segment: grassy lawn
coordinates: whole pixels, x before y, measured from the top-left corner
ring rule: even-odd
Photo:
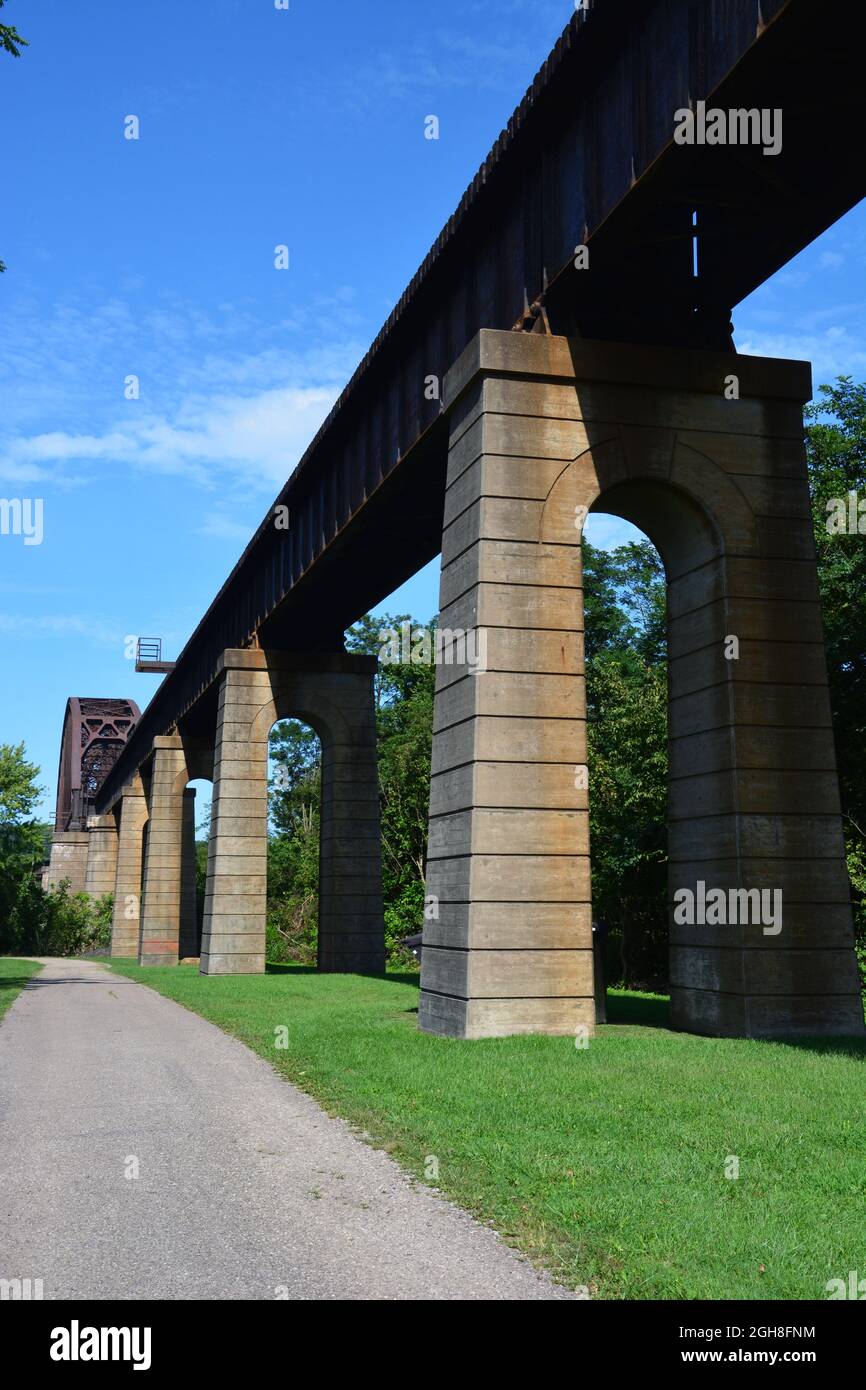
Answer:
[[[194,967],[144,970],[123,961],[114,967],[200,1014],[240,1039],[332,1112],[344,1117],[423,1180],[426,1156],[439,1159],[438,1187],[568,1284],[588,1284],[594,1296],[606,1298],[825,1298],[826,1280],[866,1269],[866,1108],[864,1102],[866,1044],[859,1041],[791,1044],[705,1039],[667,1030],[665,1000],[653,996],[613,995],[610,1022],[583,1051],[569,1038],[520,1037],[463,1044],[417,1033],[417,977],[393,975],[384,980],[318,975],[312,970],[272,966],[264,977],[202,978]],[[726,1178],[728,1157],[739,1158],[739,1178]],[[286,1051],[275,1047],[278,1028],[289,1030]]]
[[[29,979],[43,968],[41,964],[28,960],[13,959],[2,957],[0,961],[0,1020],[4,1014]]]

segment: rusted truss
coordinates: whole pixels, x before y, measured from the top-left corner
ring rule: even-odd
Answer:
[[[59,767],[55,827],[59,831],[85,829],[87,818],[106,778],[115,766],[130,738],[140,717],[139,707],[132,701],[73,697],[68,700],[65,714]]]

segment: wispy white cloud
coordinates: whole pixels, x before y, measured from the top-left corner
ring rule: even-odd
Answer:
[[[51,637],[66,638],[72,636],[86,640],[101,648],[121,650],[124,635],[120,629],[102,618],[76,615],[35,615],[0,613],[0,633],[9,638],[22,640],[33,639],[44,640]]]
[[[255,529],[255,525],[247,524],[237,519],[224,507],[207,512],[203,518],[201,524],[197,529],[199,534],[216,538],[245,543],[250,539]]]
[[[241,482],[254,492],[273,493],[286,480],[337,397],[338,386],[314,388],[286,387],[243,397],[222,395],[184,401],[169,417],[147,412],[137,415],[141,403],[129,402],[128,418],[99,435],[58,431],[10,440],[0,461],[0,476],[21,479],[35,475],[41,480],[60,473],[66,464],[95,464],[126,465],[152,473],[186,475],[207,490],[228,482]]]
[[[799,331],[795,328],[788,332],[764,333],[759,331],[747,332],[738,341],[738,351],[744,354],[800,360],[812,363],[814,386],[829,382],[841,375],[863,376],[866,372],[866,347],[863,337],[842,326],[834,326],[821,333]]]
[[[521,100],[539,65],[538,55],[546,56],[562,32],[570,16],[569,5],[561,0],[467,0],[461,26],[436,24],[415,28],[419,36],[413,43],[409,36],[396,35],[394,47],[380,50],[373,61],[328,61],[327,70],[316,68],[314,80],[301,77],[299,89],[305,109],[322,109],[343,120],[347,114],[367,113],[405,102],[422,103],[461,90],[483,89],[500,90],[510,95],[512,108]],[[476,22],[470,35],[465,22],[470,14],[488,25]],[[284,93],[274,93],[274,101],[284,101]]]
[[[283,323],[264,326],[242,306],[223,305],[214,318],[173,302],[138,316],[129,305],[112,298],[87,312],[77,303],[57,305],[52,314],[40,317],[31,306],[18,306],[19,323],[12,325],[0,350],[0,376],[11,404],[0,425],[0,480],[20,485],[52,482],[62,486],[80,486],[108,468],[126,467],[155,474],[183,475],[206,490],[240,488],[253,495],[274,494],[290,474],[363,354],[363,339],[355,336],[358,317],[351,288],[343,287],[317,300],[310,313],[328,314],[330,336],[311,345]],[[129,374],[139,378],[140,398],[126,401],[123,387]],[[11,346],[16,341],[27,344],[20,353]]]

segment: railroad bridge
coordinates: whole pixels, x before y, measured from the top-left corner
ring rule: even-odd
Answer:
[[[268,732],[275,718],[297,715],[319,732],[323,753],[319,967],[327,970],[379,972],[384,966],[372,660],[344,652],[344,630],[440,553],[442,625],[485,634],[484,670],[446,663],[437,669],[427,889],[439,912],[424,928],[420,1027],[461,1038],[594,1027],[580,526],[593,508],[631,519],[654,540],[666,566],[669,628],[669,851],[671,904],[680,889],[781,890],[784,924],[670,924],[673,1026],[712,1035],[854,1034],[862,1029],[803,439],[803,404],[812,396],[808,364],[740,356],[732,346],[732,308],[864,195],[862,74],[847,3],[801,0],[600,0],[576,13],[397,306],[177,660],[93,791],[85,872],[91,889],[114,887],[114,951],[152,965],[174,962],[189,949],[190,779],[214,778],[201,971],[210,975],[264,970]],[[728,636],[740,638],[739,661],[725,659]]]

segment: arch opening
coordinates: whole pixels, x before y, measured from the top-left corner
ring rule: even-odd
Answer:
[[[200,776],[188,779],[183,792],[184,799],[182,824],[180,931],[179,936],[179,960],[200,960],[207,879],[207,866],[213,784],[211,778]]]
[[[322,814],[322,739],[308,719],[279,717],[271,726],[268,737],[268,826],[266,959],[272,964],[316,965],[318,954]]]
[[[582,545],[585,624],[584,660],[586,680],[588,795],[595,987],[598,1021],[667,1021],[667,1006],[642,996],[667,994],[669,984],[667,883],[668,865],[667,789],[668,767],[667,614],[665,569],[660,553],[643,531],[623,526],[611,513],[608,527],[600,526],[601,505]]]
[[[718,489],[713,462],[683,447],[674,454],[691,472],[688,489],[665,479],[642,476],[606,481],[601,470],[599,491],[588,509],[589,517],[607,516],[629,523],[640,535],[593,568],[593,551],[584,547],[583,564],[590,572],[585,613],[591,863],[598,1019],[668,1023],[668,1009],[650,1000],[614,996],[609,1014],[603,981],[618,978],[628,991],[669,996],[674,1017],[677,984],[690,948],[700,939],[694,925],[677,925],[673,912],[677,893],[685,886],[696,891],[704,871],[712,884],[719,857],[709,841],[690,831],[697,815],[712,817],[717,810],[718,774],[707,772],[707,740],[725,741],[730,705],[723,653],[728,622],[726,546],[732,531],[747,551],[753,538],[750,518],[738,515],[728,489]],[[626,623],[617,631],[593,634],[593,582],[603,614],[605,585],[615,593]],[[725,515],[725,540],[714,513]],[[706,487],[706,504],[697,494]]]

